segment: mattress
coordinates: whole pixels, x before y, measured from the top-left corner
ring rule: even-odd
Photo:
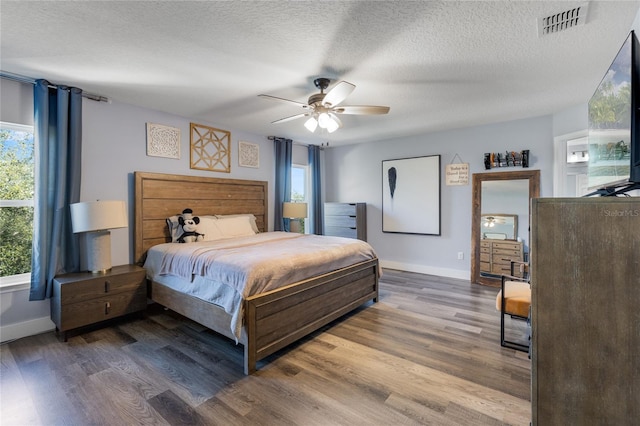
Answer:
[[[347,238],[299,234],[283,232],[268,232],[249,236],[213,241],[207,241],[183,244],[175,243],[160,244],[149,249],[145,265],[148,278],[173,289],[185,293],[221,307],[232,317],[231,323],[232,333],[239,339],[242,327],[243,300],[248,297],[378,257],[372,247],[367,242]]]

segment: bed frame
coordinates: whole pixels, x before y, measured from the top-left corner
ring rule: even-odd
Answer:
[[[239,342],[244,345],[244,374],[250,374],[255,371],[257,361],[279,350],[351,311],[369,300],[378,301],[378,259],[373,259],[332,272],[287,285],[279,289],[252,296],[245,301],[243,332]],[[196,215],[253,213],[260,231],[267,231],[268,226],[267,213],[267,182],[259,181],[188,176],[142,172],[135,172],[135,242],[134,257],[137,264],[143,265],[147,250],[154,245],[171,241],[165,219],[180,212],[185,208],[192,208]],[[177,292],[152,280],[149,284],[149,297],[154,301],[199,323],[231,339],[235,339],[231,332],[230,316],[217,306],[188,295]]]

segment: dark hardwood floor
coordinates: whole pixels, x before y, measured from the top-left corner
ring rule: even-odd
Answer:
[[[530,361],[526,354],[499,346],[499,314],[495,309],[496,289],[471,284],[467,281],[389,270],[384,270],[379,302],[359,309],[258,364],[259,371],[250,377],[242,374],[242,347],[178,315],[159,309],[150,309],[147,318],[131,318],[70,337],[67,343],[60,342],[52,332],[13,341],[1,346],[0,422],[3,426],[52,424],[91,425],[169,424],[174,425],[430,425],[528,425],[530,420]]]

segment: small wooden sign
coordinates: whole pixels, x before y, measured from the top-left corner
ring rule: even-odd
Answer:
[[[445,170],[445,181],[447,186],[451,186],[468,185],[469,181],[469,163],[458,163],[456,164],[450,164],[446,165]]]

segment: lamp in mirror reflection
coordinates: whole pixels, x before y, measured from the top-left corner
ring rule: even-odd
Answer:
[[[70,205],[73,233],[83,233],[86,246],[86,264],[87,270],[93,273],[104,273],[111,269],[111,254],[110,229],[123,228],[128,226],[127,213],[124,201],[99,201],[92,202],[81,202]]]

